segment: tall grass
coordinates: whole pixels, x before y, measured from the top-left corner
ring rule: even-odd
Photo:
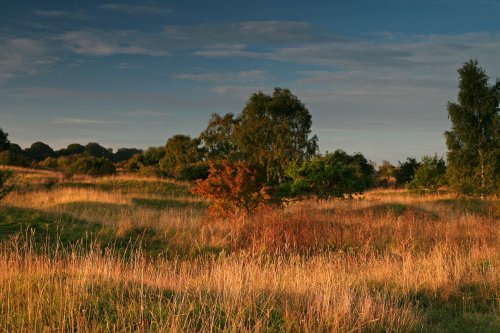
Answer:
[[[105,331],[138,332],[384,332],[439,331],[490,332],[500,331],[500,233],[497,201],[466,201],[448,193],[432,196],[411,196],[406,193],[372,192],[357,200],[297,203],[285,208],[261,211],[250,217],[230,220],[207,220],[201,207],[180,205],[173,208],[168,190],[161,194],[143,193],[128,182],[127,191],[74,186],[33,189],[7,197],[6,204],[19,209],[26,208],[57,214],[67,214],[106,225],[114,230],[116,237],[132,237],[125,247],[104,245],[97,239],[84,238],[68,245],[53,239],[39,242],[29,230],[0,241],[0,331],[39,332],[101,332]],[[158,241],[155,246],[176,249],[168,254],[151,253],[143,237],[129,232],[137,227],[154,231]],[[165,200],[166,205],[137,205],[138,194],[144,199]],[[98,181],[84,180],[89,184],[124,181],[119,178]],[[181,195],[178,202],[197,203],[196,199]],[[133,179],[141,185],[144,179]]]

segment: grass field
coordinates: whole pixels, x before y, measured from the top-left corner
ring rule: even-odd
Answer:
[[[123,176],[93,179],[80,176],[68,181],[56,173],[17,168],[17,188],[0,205],[0,332],[152,332],[500,332],[500,209],[498,200],[463,199],[449,192],[428,196],[416,196],[403,191],[372,191],[354,200],[293,203],[282,209],[269,209],[244,219],[218,220],[205,217],[207,202],[190,194],[188,183]]]

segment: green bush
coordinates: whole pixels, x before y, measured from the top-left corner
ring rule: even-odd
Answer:
[[[67,171],[71,174],[83,174],[93,176],[99,176],[110,175],[116,173],[116,169],[114,165],[107,159],[103,158],[88,156],[81,156],[73,163],[69,165],[69,167]]]
[[[320,199],[326,199],[332,197],[337,197],[339,198],[357,193],[361,193],[371,185],[374,169],[361,154],[356,154],[351,156],[342,151],[338,151],[334,153],[329,153],[323,156],[317,156],[310,160],[302,163],[293,163],[286,169],[286,175],[292,179],[290,186],[280,186],[280,192],[284,192],[289,191],[292,196],[313,196]]]
[[[191,181],[201,179],[206,179],[209,174],[209,167],[208,163],[202,162],[192,163],[181,167],[176,170],[177,179]]]
[[[416,171],[412,181],[407,184],[407,188],[411,190],[418,191],[428,191],[432,192],[436,191],[439,187],[446,184],[446,165],[444,159],[434,155],[433,157],[429,156],[424,156],[421,161],[420,165]]]

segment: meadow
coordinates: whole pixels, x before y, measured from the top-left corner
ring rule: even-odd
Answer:
[[[308,201],[289,203],[283,208],[262,209],[251,216],[226,219],[209,218],[206,214],[207,202],[190,193],[191,183],[123,175],[103,178],[76,177],[68,179],[55,172],[16,168],[16,189],[5,198],[0,206],[0,332],[374,332],[500,332],[500,204],[496,198],[477,199],[463,198],[449,191],[423,196],[400,190],[373,190],[351,200]]]

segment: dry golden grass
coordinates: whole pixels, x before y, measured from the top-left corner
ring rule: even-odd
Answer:
[[[500,231],[497,201],[464,201],[449,193],[430,196],[412,196],[404,192],[373,191],[356,200],[295,203],[281,210],[265,210],[245,219],[209,220],[203,217],[203,210],[188,207],[153,208],[132,205],[137,194],[67,187],[12,194],[5,203],[15,207],[70,214],[87,221],[93,221],[113,227],[117,237],[124,237],[135,228],[154,229],[162,246],[179,248],[174,255],[152,255],[146,245],[130,242],[127,248],[105,247],[97,241],[80,243],[71,247],[54,244],[36,244],[30,232],[0,241],[0,331],[39,332],[150,332],[410,332],[497,331],[500,327]],[[165,196],[143,193],[143,198],[165,198]],[[87,179],[88,184],[107,181]],[[181,198],[192,203],[198,199]],[[212,247],[218,251],[202,252]]]

